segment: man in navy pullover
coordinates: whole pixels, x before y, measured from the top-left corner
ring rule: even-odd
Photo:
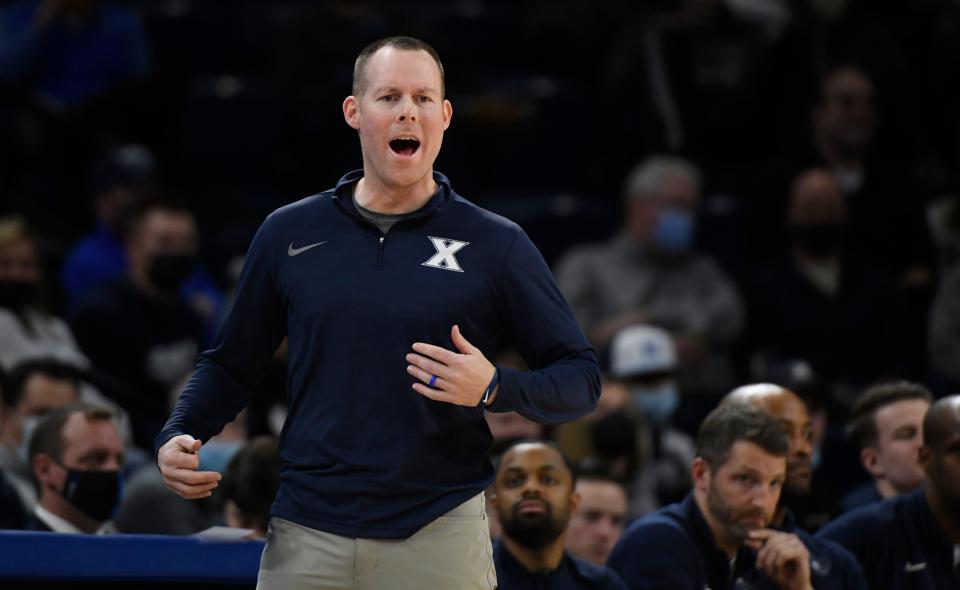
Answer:
[[[871,590],[941,590],[960,589],[960,489],[960,394],[937,400],[926,413],[923,424],[923,445],[919,451],[919,460],[926,474],[924,488],[846,513],[822,529],[817,536],[838,542],[846,547],[862,564]]]
[[[780,499],[771,524],[779,531],[796,535],[803,543],[810,554],[811,582],[815,590],[842,589],[863,590],[867,588],[861,567],[854,557],[844,548],[830,541],[816,538],[798,525],[790,506],[791,502],[800,501],[809,496],[812,479],[812,423],[805,402],[793,392],[778,385],[767,383],[739,386],[724,398],[723,403],[743,403],[752,405],[777,419],[788,435],[789,446],[786,477]]]
[[[494,476],[485,454],[492,441],[482,411],[514,411],[542,423],[570,421],[591,411],[599,395],[599,371],[595,354],[572,315],[539,252],[518,226],[470,203],[454,192],[447,178],[432,169],[453,109],[444,96],[443,69],[434,50],[416,39],[396,37],[370,44],[356,60],[353,94],[343,102],[344,118],[360,135],[364,168],[343,177],[335,188],[276,210],[261,226],[250,247],[233,309],[212,350],[205,352],[157,442],[158,462],[168,487],[187,498],[207,497],[221,475],[196,471],[202,444],[243,408],[256,390],[271,355],[285,336],[289,345],[288,419],[281,434],[282,477],[261,565],[260,588],[494,588],[495,584],[482,492]],[[532,370],[520,371],[492,365],[487,359],[506,345],[518,350]]]
[[[576,490],[576,474],[569,461],[561,452],[549,444],[538,441],[520,441],[505,451],[500,462],[491,501],[495,506],[504,532],[493,548],[498,580],[503,589],[514,590],[626,590],[624,583],[610,570],[573,556],[565,548],[570,517],[581,499]]]
[[[665,507],[642,518],[629,527],[611,554],[608,565],[633,590],[732,590],[741,588],[795,590],[811,590],[809,552],[797,536],[767,528],[772,520],[786,475],[787,436],[774,418],[748,404],[728,403],[716,408],[701,425],[697,439],[697,456],[691,468],[694,489],[682,502]]]

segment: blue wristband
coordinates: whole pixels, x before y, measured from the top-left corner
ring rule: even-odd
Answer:
[[[485,407],[489,402],[491,396],[496,389],[499,383],[499,369],[495,366],[495,372],[489,385],[488,385],[480,402],[478,405],[481,407]]]

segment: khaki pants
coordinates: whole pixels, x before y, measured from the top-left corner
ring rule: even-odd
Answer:
[[[497,586],[484,497],[482,493],[430,523],[407,539],[397,540],[353,539],[316,530],[274,517],[269,524],[267,542],[262,557],[256,590],[494,590]]]

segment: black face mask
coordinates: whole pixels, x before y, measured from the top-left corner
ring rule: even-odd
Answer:
[[[39,283],[28,281],[0,280],[0,306],[17,312],[30,305],[36,303],[39,292]]]
[[[149,279],[156,289],[164,293],[170,294],[175,293],[181,284],[192,271],[196,263],[196,257],[188,254],[158,254],[151,257],[147,271]]]
[[[81,512],[97,522],[105,522],[113,516],[119,504],[122,495],[123,479],[120,471],[93,471],[68,469],[68,476],[62,493],[67,500]]]
[[[824,259],[834,255],[841,247],[843,239],[843,225],[834,223],[808,223],[806,224],[795,224],[790,227],[790,232],[794,243],[804,252],[813,258]]]

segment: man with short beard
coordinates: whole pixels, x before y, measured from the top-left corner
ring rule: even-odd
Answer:
[[[786,458],[789,447],[787,435],[773,417],[749,405],[730,403],[715,409],[701,425],[696,442],[696,456],[691,467],[694,489],[684,500],[643,517],[629,528],[611,554],[609,565],[633,590],[702,590],[706,587],[717,590],[748,587],[755,589],[807,590],[812,589],[809,552],[797,536],[769,528],[786,478]]]
[[[791,508],[792,502],[802,502],[810,495],[813,466],[812,461],[813,454],[811,421],[807,407],[803,400],[793,392],[776,384],[761,383],[741,386],[729,393],[723,400],[724,404],[734,403],[747,404],[765,412],[778,421],[787,434],[789,443],[786,477],[780,499],[771,522],[772,526],[782,532],[794,534],[803,542],[811,556],[811,581],[817,590],[851,588],[866,589],[862,569],[850,553],[836,544],[822,539],[817,539],[798,525]]]
[[[571,556],[564,548],[568,522],[580,499],[575,491],[575,474],[569,462],[560,451],[546,443],[533,441],[517,443],[504,452],[497,475],[491,500],[497,510],[502,527],[500,541],[494,544],[494,560],[500,587],[509,590],[535,589],[555,589],[626,590],[624,583],[608,570]]]
[[[953,395],[939,400],[930,407],[923,420],[923,445],[919,450],[919,460],[926,475],[924,486],[920,489],[845,514],[820,531],[818,536],[838,542],[848,549],[862,564],[870,588],[874,590],[943,590],[960,588],[960,454],[960,395]]]

